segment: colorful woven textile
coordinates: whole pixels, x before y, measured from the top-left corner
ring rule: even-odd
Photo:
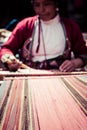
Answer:
[[[64,130],[87,130],[87,75],[74,75],[54,76],[50,75],[52,76],[30,76],[10,77],[4,78],[4,80],[1,86],[0,87],[0,130]]]

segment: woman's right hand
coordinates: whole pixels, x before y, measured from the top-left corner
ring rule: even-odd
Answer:
[[[20,67],[21,69],[22,62],[19,61],[14,55],[6,54],[2,56],[1,60],[6,66],[10,71],[15,71],[19,69]]]
[[[7,66],[10,71],[16,71],[20,68],[21,68],[22,61],[21,63],[18,59],[14,58],[15,59],[11,59],[9,63],[9,61],[7,62]]]

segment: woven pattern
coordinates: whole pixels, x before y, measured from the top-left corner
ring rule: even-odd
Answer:
[[[0,87],[0,130],[64,130],[87,130],[87,75],[77,75],[53,76],[51,74],[50,78],[49,76],[30,76],[10,77],[4,78],[4,80],[1,86]]]

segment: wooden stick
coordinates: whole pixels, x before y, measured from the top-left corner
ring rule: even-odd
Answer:
[[[25,69],[29,69],[31,68],[23,63],[21,64],[21,68]]]

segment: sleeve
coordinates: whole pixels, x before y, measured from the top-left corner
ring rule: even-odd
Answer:
[[[1,46],[0,53],[0,60],[2,56],[6,54],[13,55],[17,54],[19,49],[21,48],[25,40],[26,36],[25,37],[26,31],[26,24],[24,19],[23,21],[19,22],[13,31],[11,35],[7,41],[8,42],[6,42]]]
[[[86,63],[87,65],[87,48],[85,40],[84,41],[82,33],[78,24],[74,22],[72,22],[71,29],[72,27],[71,40],[72,38],[71,42],[72,50],[74,54],[75,58],[81,58],[83,61],[85,66]]]

